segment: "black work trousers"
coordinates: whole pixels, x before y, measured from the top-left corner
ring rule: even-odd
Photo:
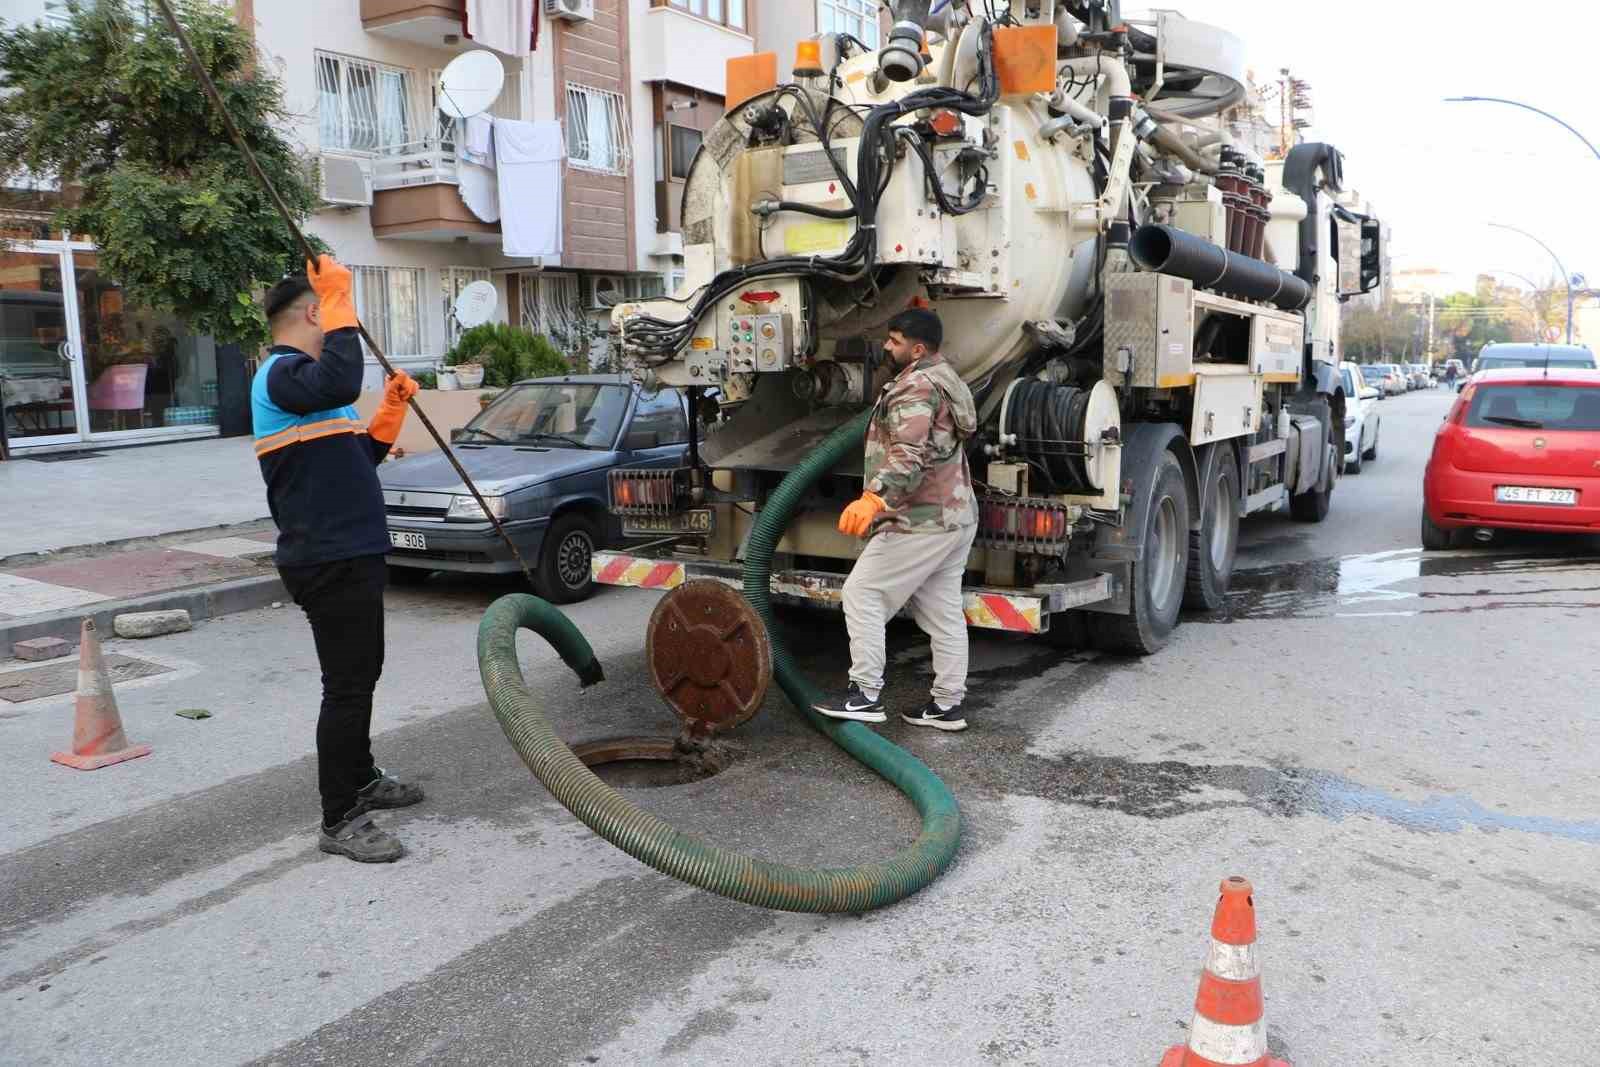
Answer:
[[[369,556],[314,565],[278,568],[289,594],[304,611],[311,626],[321,670],[323,693],[317,731],[318,775],[325,824],[337,823],[356,806],[358,791],[378,777],[369,742],[373,696],[384,663],[384,592],[388,577],[384,556]]]

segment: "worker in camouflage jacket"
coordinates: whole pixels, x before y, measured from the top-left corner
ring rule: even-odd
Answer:
[[[839,530],[868,540],[845,585],[842,598],[853,655],[849,686],[841,697],[816,704],[816,711],[832,718],[874,723],[887,721],[881,697],[884,681],[886,624],[907,605],[931,642],[935,677],[930,700],[918,711],[901,715],[906,722],[948,731],[966,730],[968,723],[960,707],[967,691],[968,637],[963,608],[963,578],[977,530],[977,510],[964,445],[977,429],[976,407],[968,387],[941,353],[943,326],[933,311],[912,308],[891,320],[885,352],[897,373],[879,394],[866,435],[865,492],[842,513]]]

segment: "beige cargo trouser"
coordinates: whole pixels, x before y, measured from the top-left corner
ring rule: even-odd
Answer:
[[[959,705],[966,694],[969,648],[963,605],[962,579],[977,531],[976,525],[938,533],[906,533],[886,531],[871,538],[844,585],[843,602],[852,653],[851,681],[870,694],[883,688],[886,653],[886,623],[908,604],[915,621],[930,638],[935,679],[932,689],[933,700],[946,709]]]

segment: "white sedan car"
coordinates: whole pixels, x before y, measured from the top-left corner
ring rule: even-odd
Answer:
[[[1381,415],[1378,410],[1378,403],[1382,395],[1379,389],[1367,384],[1359,367],[1348,362],[1340,364],[1340,372],[1346,396],[1344,472],[1350,474],[1359,474],[1365,462],[1377,461]]]

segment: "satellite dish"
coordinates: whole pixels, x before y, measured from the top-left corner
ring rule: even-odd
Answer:
[[[455,302],[453,310],[457,322],[465,328],[469,329],[485,324],[492,318],[498,303],[498,296],[494,283],[487,281],[475,281],[464,287]]]
[[[440,111],[453,118],[464,119],[477,115],[488,109],[500,95],[505,81],[505,71],[500,59],[492,52],[485,50],[475,50],[462,54],[450,62],[441,73],[439,81],[441,91],[438,106]]]

